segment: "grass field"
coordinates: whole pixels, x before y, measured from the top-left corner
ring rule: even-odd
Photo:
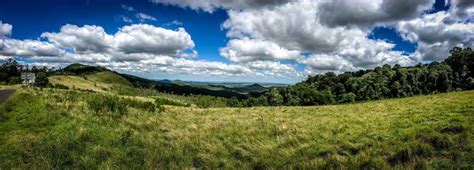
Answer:
[[[46,89],[20,89],[10,100],[0,106],[0,169],[21,168],[122,168],[271,168],[309,167],[314,168],[428,168],[446,169],[457,168],[474,169],[474,91],[459,92],[406,98],[375,101],[353,104],[306,107],[209,108],[166,106],[162,109],[150,109],[149,105],[142,103],[120,107],[120,102],[112,102],[111,107],[97,106],[97,101],[117,100],[121,101],[120,97],[110,97],[111,93],[104,93],[70,90]]]

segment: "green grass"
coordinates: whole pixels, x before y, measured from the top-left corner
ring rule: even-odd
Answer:
[[[58,84],[66,86],[72,89],[76,89],[89,90],[100,92],[110,91],[110,89],[116,89],[116,87],[128,88],[132,88],[132,84],[124,78],[112,72],[108,71],[102,71],[104,72],[99,72],[81,76],[61,75],[52,76],[48,78],[51,84]]]
[[[132,83],[131,83],[127,80],[121,76],[115,73],[108,71],[104,71],[102,72],[94,73],[86,76],[87,78],[88,79],[94,82],[99,82],[109,84],[117,84],[127,86],[132,86]]]
[[[57,89],[31,90],[20,89],[10,100],[0,106],[0,169],[20,168],[25,169],[62,168],[174,168],[296,168],[300,167],[315,168],[372,168],[376,169],[399,168],[425,168],[448,169],[457,168],[474,169],[474,91],[459,92],[406,98],[375,101],[354,104],[305,107],[208,108],[165,106],[164,112],[160,109],[151,110],[141,104],[126,107],[126,112],[117,115],[115,109],[100,109],[96,112],[87,101],[99,96],[102,100],[118,100],[109,93],[103,93]],[[139,103],[145,99],[134,97],[124,97]],[[155,101],[155,95],[149,97],[148,101]],[[109,95],[113,97],[100,97],[100,95]]]
[[[177,95],[157,92],[156,90],[139,88],[134,88],[129,81],[119,75],[109,71],[102,72],[94,73],[83,76],[61,75],[52,76],[48,78],[51,84],[58,86],[64,86],[70,89],[84,90],[112,94],[116,94],[126,96],[147,96],[159,98],[165,100],[169,100],[172,105],[188,105],[197,101],[201,101],[200,97],[196,97]]]

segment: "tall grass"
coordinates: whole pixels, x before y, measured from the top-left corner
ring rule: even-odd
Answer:
[[[0,169],[16,168],[27,169],[35,168],[82,169],[112,168],[116,169],[143,168],[155,169],[220,168],[250,169],[273,168],[356,169],[420,168],[451,169],[455,168],[474,169],[474,91],[461,92],[343,105],[311,107],[266,107],[244,108],[219,108],[205,109],[192,106],[188,107],[166,106],[166,110],[157,109],[163,101],[152,98],[146,99],[119,96],[83,91],[52,89],[42,90],[21,90],[8,101],[0,106]],[[127,109],[124,115],[117,114],[122,107]],[[151,103],[156,106],[155,111],[149,108]],[[97,107],[97,113],[93,107]]]

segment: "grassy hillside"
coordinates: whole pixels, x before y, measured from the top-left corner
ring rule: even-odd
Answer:
[[[187,168],[200,167],[219,168],[304,167],[335,168],[342,167],[377,168],[401,167],[410,168],[429,167],[443,169],[456,167],[470,169],[474,167],[474,91],[459,92],[406,98],[375,101],[355,104],[308,107],[274,107],[201,109],[194,107],[165,106],[164,109],[145,101],[153,101],[154,96],[142,97],[115,97],[108,93],[71,90],[45,89],[41,90],[21,89],[10,100],[0,106],[0,169],[21,168],[128,168],[132,167],[155,168]]]
[[[62,85],[74,90],[89,91],[111,94],[115,94],[123,96],[148,96],[156,99],[160,99],[169,103],[182,106],[189,105],[196,105],[200,107],[226,107],[226,100],[222,98],[207,96],[197,95],[185,96],[159,92],[152,89],[140,88],[136,88],[125,78],[113,72],[107,71],[99,72],[77,76],[75,75],[57,75],[49,77],[49,81],[53,86]]]
[[[98,72],[93,74],[87,75],[87,78],[90,80],[95,82],[99,82],[109,84],[117,84],[127,86],[132,86],[132,85],[128,80],[117,74],[109,71],[105,71],[101,72]]]
[[[71,89],[79,89],[96,91],[101,92],[105,92],[107,89],[109,85],[95,82],[88,80],[83,77],[78,76],[60,75],[56,75],[58,76],[54,76],[48,77],[49,82],[54,85],[59,84],[66,86]]]
[[[87,90],[98,91],[105,91],[109,88],[114,85],[118,85],[127,86],[131,87],[132,85],[129,81],[117,74],[109,71],[104,71],[100,72],[96,72],[80,76],[68,75],[60,75],[52,76],[48,78],[51,84],[61,84],[66,86],[70,88],[74,88]]]

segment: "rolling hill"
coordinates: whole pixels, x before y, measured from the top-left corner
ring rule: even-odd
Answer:
[[[151,80],[127,74],[122,74],[114,72],[102,67],[94,66],[90,66],[79,64],[72,64],[56,72],[56,75],[49,78],[50,82],[54,84],[61,84],[73,89],[73,85],[76,88],[97,91],[105,91],[105,89],[111,88],[111,84],[116,85],[120,85],[123,87],[134,87],[154,89],[163,92],[181,95],[205,95],[229,98],[234,97],[241,98],[245,98],[246,94],[259,93],[263,92],[267,89],[261,85],[255,84],[245,86],[233,87],[229,87],[221,85],[203,84],[204,83],[199,84],[177,81],[165,81],[167,80],[159,81]]]

